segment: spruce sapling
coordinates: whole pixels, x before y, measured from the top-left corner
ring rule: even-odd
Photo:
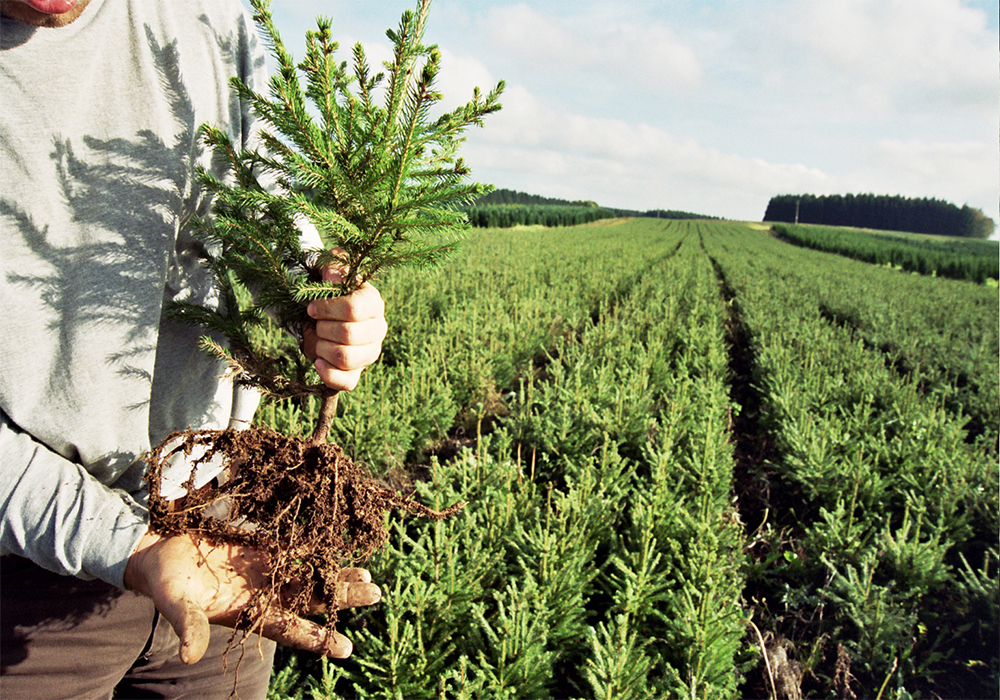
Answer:
[[[306,57],[297,67],[272,22],[268,0],[252,0],[256,19],[270,42],[277,67],[266,96],[234,78],[233,87],[265,124],[260,136],[265,151],[240,151],[223,131],[207,124],[202,130],[206,141],[227,165],[231,183],[200,171],[201,183],[216,196],[213,220],[196,222],[203,238],[221,252],[207,258],[226,299],[221,312],[179,303],[174,315],[200,324],[227,337],[229,348],[207,340],[211,349],[230,363],[236,380],[278,398],[316,394],[323,396],[323,410],[312,440],[325,441],[337,395],[309,379],[301,355],[254,343],[251,329],[265,322],[268,314],[295,333],[311,321],[304,310],[309,300],[352,292],[381,271],[404,265],[422,267],[442,261],[468,225],[466,215],[456,209],[489,189],[465,179],[470,170],[456,153],[465,129],[500,109],[501,83],[485,97],[476,89],[469,103],[430,122],[429,111],[442,97],[433,87],[442,60],[439,49],[421,43],[431,0],[421,0],[417,12],[405,12],[398,30],[386,32],[394,45],[393,61],[385,63],[385,72],[372,76],[362,45],[353,47],[353,74],[333,57],[339,45],[331,39],[331,20],[319,17],[316,30],[308,32]],[[332,250],[310,251],[300,246],[296,221],[311,221]],[[341,284],[323,283],[320,270],[331,263],[344,269]],[[256,297],[241,305],[236,285],[253,289]],[[384,107],[375,99],[384,82]]]
[[[277,596],[290,611],[305,615],[316,598],[323,601],[335,622],[334,586],[337,572],[344,563],[362,561],[385,542],[384,512],[395,507],[429,517],[444,517],[462,504],[439,514],[381,486],[326,439],[336,410],[336,394],[320,381],[311,364],[292,344],[267,342],[263,329],[273,322],[298,336],[312,322],[305,310],[311,300],[351,293],[385,270],[405,265],[421,268],[442,261],[469,225],[460,208],[489,188],[466,180],[469,170],[457,154],[464,130],[499,109],[503,82],[485,96],[476,88],[469,103],[432,120],[429,113],[442,97],[433,87],[442,61],[438,48],[421,44],[431,0],[403,14],[398,30],[387,32],[395,51],[383,70],[373,76],[361,44],[354,46],[352,68],[336,59],[330,19],[318,18],[316,30],[308,31],[305,58],[296,66],[273,24],[268,0],[252,0],[254,18],[270,45],[277,66],[265,95],[236,78],[231,86],[259,118],[261,149],[243,150],[222,130],[209,124],[202,127],[203,139],[227,170],[224,179],[200,169],[200,184],[215,197],[212,218],[194,221],[196,233],[206,244],[204,262],[214,275],[222,301],[215,310],[188,303],[173,304],[173,317],[205,328],[204,347],[226,362],[233,381],[277,400],[318,395],[322,401],[319,420],[309,440],[292,439],[265,429],[184,432],[172,436],[149,456],[150,517],[153,529],[165,534],[185,532],[257,547],[269,557],[269,581],[248,605],[240,627],[252,632]],[[183,502],[169,503],[160,491],[164,467],[178,454],[191,455],[196,469],[220,459],[227,465],[227,481],[215,488],[201,488],[194,472],[186,482]],[[327,248],[310,250],[300,242],[300,229],[308,223],[317,229]],[[323,269],[332,265],[343,271],[339,284],[324,282]],[[219,502],[226,504],[224,517],[205,517],[205,509]]]

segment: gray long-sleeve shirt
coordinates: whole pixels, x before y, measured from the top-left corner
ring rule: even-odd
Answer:
[[[126,560],[148,525],[141,495],[142,455],[171,431],[189,427],[224,427],[234,419],[248,419],[254,408],[234,400],[234,388],[219,379],[220,366],[197,348],[198,329],[175,326],[163,317],[164,301],[179,297],[210,303],[215,293],[210,279],[198,263],[199,246],[184,230],[190,216],[206,214],[210,206],[193,181],[194,164],[211,164],[198,139],[197,127],[206,122],[226,128],[237,142],[253,140],[248,110],[227,86],[232,75],[261,86],[265,65],[253,26],[237,0],[93,0],[77,21],[63,28],[37,29],[4,18],[0,31],[0,432],[0,544],[4,551],[24,556],[53,571],[121,584]]]

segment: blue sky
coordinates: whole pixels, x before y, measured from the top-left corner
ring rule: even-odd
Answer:
[[[476,84],[486,90],[502,78],[507,84],[503,110],[471,133],[463,151],[476,179],[510,189],[631,209],[678,209],[742,220],[760,220],[771,194],[872,192],[938,198],[979,208],[1000,221],[1000,38],[996,0],[536,0],[522,2],[434,0],[426,40],[442,48],[444,63],[439,86],[449,107],[465,102]],[[352,43],[361,41],[372,58],[387,56],[386,28],[397,26],[401,12],[415,3],[383,0],[274,0],[274,17],[287,43],[300,56],[303,35],[320,13],[330,17],[346,60]]]

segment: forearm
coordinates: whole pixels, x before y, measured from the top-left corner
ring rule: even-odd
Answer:
[[[122,588],[125,563],[147,528],[145,510],[126,494],[103,485],[78,465],[51,451],[12,424],[0,410],[0,544],[4,551],[26,557],[42,567],[62,574],[88,578],[97,578]]]

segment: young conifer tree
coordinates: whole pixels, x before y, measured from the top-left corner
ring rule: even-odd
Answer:
[[[215,126],[202,126],[203,137],[227,171],[221,178],[201,169],[199,180],[214,196],[213,217],[195,222],[196,232],[206,243],[205,262],[217,281],[222,301],[216,310],[185,302],[172,305],[174,317],[205,328],[204,346],[228,363],[234,381],[277,399],[314,395],[322,397],[321,419],[307,442],[265,429],[185,431],[172,436],[147,456],[150,523],[155,531],[166,534],[183,532],[256,548],[267,560],[266,584],[255,589],[236,626],[248,633],[258,628],[268,609],[277,602],[294,614],[311,615],[317,599],[326,606],[329,624],[336,623],[338,569],[345,562],[362,562],[385,542],[384,512],[399,508],[423,517],[444,518],[462,507],[461,503],[438,513],[383,486],[326,439],[336,408],[336,393],[328,390],[293,343],[274,343],[265,331],[272,321],[297,334],[310,322],[306,309],[310,300],[350,293],[382,271],[402,265],[422,267],[436,263],[452,250],[468,222],[457,209],[488,189],[465,179],[469,171],[457,154],[464,130],[499,109],[503,82],[485,96],[475,89],[470,103],[434,119],[430,111],[442,98],[433,86],[442,61],[438,48],[421,44],[431,0],[420,0],[417,10],[404,12],[398,30],[387,32],[395,51],[383,70],[373,76],[361,45],[354,47],[352,67],[336,60],[330,21],[321,17],[307,36],[306,57],[296,66],[273,24],[267,0],[252,0],[256,18],[278,64],[265,95],[237,79],[232,86],[259,117],[261,149],[243,151]],[[179,452],[189,456],[194,464],[181,505],[163,496],[164,471]],[[226,478],[199,489],[195,471],[217,459],[227,467]],[[303,222],[311,223],[324,239],[325,249],[308,249],[299,241]],[[343,270],[340,284],[324,283],[323,270],[333,264]]]
[[[470,102],[432,120],[431,109],[443,98],[434,85],[442,62],[438,47],[422,43],[431,0],[420,0],[417,10],[404,12],[398,29],[386,31],[393,44],[393,57],[374,75],[361,45],[354,45],[352,65],[337,60],[330,19],[319,17],[316,30],[308,31],[305,58],[296,65],[273,23],[268,0],[251,0],[255,18],[271,48],[277,66],[265,95],[235,77],[231,85],[259,118],[261,150],[241,150],[222,130],[210,125],[202,126],[203,137],[228,169],[223,180],[202,169],[199,181],[215,196],[213,216],[194,224],[210,251],[205,258],[219,284],[222,300],[218,311],[183,302],[173,306],[175,318],[195,323],[226,339],[226,345],[206,336],[204,345],[229,363],[234,380],[278,399],[312,395],[322,396],[320,415],[311,442],[325,442],[336,410],[336,394],[318,380],[309,361],[291,347],[264,342],[258,329],[272,319],[298,336],[311,321],[305,310],[310,300],[350,293],[386,269],[405,265],[425,268],[445,258],[469,224],[460,208],[491,188],[466,180],[469,170],[457,153],[467,127],[481,124],[485,116],[499,110],[503,81],[485,96],[476,87]],[[300,243],[300,223],[308,220],[319,232],[328,249],[311,251]],[[344,270],[340,284],[324,282],[321,270],[332,264]]]

